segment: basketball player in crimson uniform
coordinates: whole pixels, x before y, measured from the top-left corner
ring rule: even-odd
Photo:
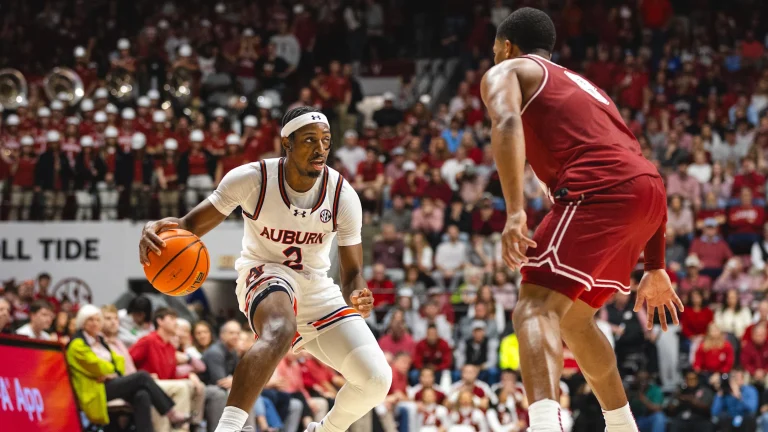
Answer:
[[[210,196],[182,218],[169,218],[145,224],[140,243],[140,261],[146,265],[148,252],[160,254],[163,242],[156,234],[165,229],[178,227],[202,236],[224,221],[237,206],[243,208],[244,232],[241,256],[235,264],[238,276],[236,293],[239,305],[258,339],[240,361],[234,374],[226,408],[215,432],[240,432],[257,397],[288,349],[305,350],[342,374],[347,382],[338,392],[334,406],[321,422],[308,424],[307,432],[343,432],[370,410],[384,401],[392,383],[392,371],[374,336],[363,320],[373,310],[373,297],[362,274],[362,208],[357,194],[338,172],[325,165],[331,146],[330,126],[326,117],[314,108],[300,107],[288,111],[283,119],[281,145],[286,157],[268,159],[239,166],[228,173]],[[331,264],[330,253],[334,237],[338,238],[338,253],[341,272],[339,286],[327,274]]]
[[[662,179],[652,164],[642,157],[638,142],[623,122],[617,108],[606,94],[582,77],[550,61],[556,30],[549,16],[533,7],[516,10],[499,26],[493,48],[496,65],[483,76],[482,95],[492,121],[491,143],[507,207],[507,219],[502,238],[502,255],[509,267],[522,270],[523,280],[513,319],[520,343],[521,370],[528,399],[531,431],[560,431],[559,380],[563,364],[562,338],[574,353],[580,367],[603,408],[609,432],[638,431],[630,410],[610,344],[594,323],[594,314],[616,291],[629,292],[629,275],[643,252],[646,272],[638,287],[636,309],[647,303],[649,329],[658,311],[662,329],[667,330],[665,308],[677,325],[677,310],[683,308],[664,269],[666,198]],[[523,188],[524,169],[526,158],[552,201],[552,207],[530,240],[527,235]]]

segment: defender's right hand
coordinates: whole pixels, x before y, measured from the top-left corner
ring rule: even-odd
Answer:
[[[161,255],[161,248],[165,246],[165,243],[157,234],[161,232],[178,226],[178,223],[167,220],[161,220],[157,221],[150,221],[146,223],[142,230],[141,239],[139,245],[139,254],[140,262],[145,266],[150,265],[148,255],[150,251],[159,256]]]

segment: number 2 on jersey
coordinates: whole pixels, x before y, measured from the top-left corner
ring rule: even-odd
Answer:
[[[294,246],[292,246],[285,249],[282,253],[289,259],[285,261],[282,264],[294,270],[298,271],[303,270],[303,265],[302,263],[303,257],[301,248]],[[290,259],[293,255],[296,258]]]

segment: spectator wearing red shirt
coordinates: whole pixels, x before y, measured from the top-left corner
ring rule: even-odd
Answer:
[[[586,70],[586,75],[597,87],[607,91],[612,87],[616,65],[610,61],[608,48],[600,47],[597,53],[598,59],[590,63]]]
[[[433,198],[436,205],[444,209],[448,207],[453,197],[453,191],[449,185],[445,181],[442,176],[439,168],[432,168],[429,173],[429,180],[425,187],[424,198],[429,197]]]
[[[715,279],[722,273],[723,267],[726,261],[731,258],[733,254],[727,243],[718,235],[718,223],[714,218],[705,220],[703,234],[693,240],[689,249],[689,253],[698,256],[702,265],[701,273]]]
[[[472,233],[487,236],[495,233],[499,233],[503,231],[506,220],[504,213],[494,208],[491,199],[488,197],[484,197],[472,214]]]
[[[409,205],[413,205],[416,198],[419,198],[424,195],[426,187],[426,182],[416,170],[417,167],[415,162],[411,161],[405,161],[402,166],[405,173],[402,177],[396,180],[392,186],[390,194],[395,195],[401,195],[405,198]]]
[[[339,388],[343,385],[345,380],[324,364],[319,361],[305,350],[298,354],[303,361],[300,365],[304,385],[311,397],[322,397],[331,400],[335,398]]]
[[[382,350],[385,354],[396,355],[399,353],[407,353],[410,362],[414,355],[416,344],[406,327],[404,316],[402,310],[397,310],[392,316],[389,327],[386,332],[386,334],[379,339],[379,344]],[[407,383],[407,374],[404,379]],[[393,388],[395,381],[393,378]]]
[[[699,346],[694,356],[693,368],[698,372],[713,373],[728,373],[733,368],[735,359],[734,349],[723,333],[715,323],[711,323],[708,328],[708,332]]]
[[[683,335],[690,340],[699,340],[703,338],[707,331],[708,326],[714,321],[714,314],[712,310],[704,305],[703,293],[699,290],[693,290],[690,294],[689,301],[684,311],[680,313],[680,323]]]
[[[768,299],[763,299],[759,304],[757,310],[757,320],[758,321],[746,328],[741,340],[742,340],[742,344],[751,339],[751,334],[755,327],[759,325],[768,323]]]
[[[432,389],[435,393],[437,404],[442,404],[445,400],[447,396],[444,390],[436,385],[436,375],[434,370],[430,368],[424,368],[422,369],[416,368],[411,372],[416,372],[418,376],[418,384],[415,385],[409,388],[409,395],[411,399],[417,402],[421,402],[423,399],[423,391]]]
[[[427,330],[427,335],[425,339],[418,342],[415,349],[415,354],[413,360],[414,366],[417,370],[415,375],[418,375],[418,370],[426,368],[439,372],[450,369],[453,359],[452,351],[450,346],[447,341],[439,337],[437,329],[435,325],[430,325]]]
[[[131,206],[135,211],[135,217],[142,219],[147,218],[151,197],[151,193],[152,177],[154,173],[154,156],[147,154],[145,145],[146,139],[142,133],[136,133],[132,138],[132,150],[128,158],[131,168],[128,172],[130,180]]]
[[[159,308],[154,314],[154,323],[156,330],[141,338],[129,348],[129,352],[137,369],[146,371],[155,378],[157,384],[175,401],[175,409],[187,416],[190,412],[191,398],[191,387],[187,380],[176,379],[177,365],[190,363],[193,359],[186,354],[177,352],[172,341],[176,336],[177,322],[177,313],[171,308]]]
[[[497,398],[495,394],[486,383],[478,379],[480,370],[478,366],[470,364],[465,364],[461,370],[461,379],[453,384],[449,390],[448,398],[451,402],[455,402],[458,398],[460,392],[464,390],[470,390],[478,401],[481,408],[485,409],[497,403]]]
[[[732,250],[737,254],[748,254],[751,248],[752,244],[760,240],[760,236],[765,218],[764,209],[753,204],[753,195],[751,190],[747,187],[743,187],[740,192],[740,205],[729,208],[728,215],[728,223],[729,231],[728,242]]]
[[[666,26],[673,14],[673,10],[669,0],[643,0],[640,7],[644,26],[656,30],[661,30]]]
[[[188,208],[191,209],[200,202],[202,196],[207,197],[212,191],[214,187],[213,177],[216,165],[215,157],[208,152],[203,146],[201,136],[203,131],[195,130],[190,135],[190,150],[180,156],[178,166],[178,174],[179,184],[186,188],[186,203]]]
[[[179,195],[178,184],[177,158],[176,153],[179,144],[172,140],[167,140],[164,144],[164,155],[156,162],[155,171],[159,189],[158,194],[158,199],[160,206],[160,218],[170,217],[178,214]]]
[[[148,154],[153,155],[158,154],[162,152],[164,143],[167,138],[172,138],[173,134],[166,126],[166,114],[162,111],[155,111],[152,115],[152,120],[154,128],[153,130],[147,132],[146,137],[147,139],[146,150]]]
[[[240,137],[235,134],[229,134],[226,139],[227,149],[227,154],[217,162],[214,184],[218,185],[226,174],[235,168],[248,163],[242,151],[242,145]]]
[[[714,191],[709,190],[705,195],[702,208],[696,212],[695,219],[695,230],[702,230],[704,227],[704,221],[709,218],[714,218],[718,224],[718,226],[725,226],[727,219],[726,210],[720,207],[718,202],[718,198]]]
[[[765,380],[768,369],[768,343],[766,343],[766,337],[768,332],[765,323],[759,323],[753,329],[750,339],[744,341],[741,348],[740,357],[741,365],[752,377],[757,383],[761,383]]]
[[[35,186],[35,169],[38,159],[34,151],[34,139],[28,135],[21,138],[21,153],[17,158],[13,159],[9,169],[9,174],[12,178],[11,187],[11,206],[9,216],[9,220],[28,220],[33,199],[33,189]]]
[[[408,401],[407,391],[408,387],[408,373],[412,364],[411,356],[408,352],[400,351],[395,354],[393,359],[390,364],[392,369],[392,382],[389,393],[384,402],[390,412],[399,403]]]
[[[373,268],[373,276],[367,283],[369,288],[373,294],[375,307],[378,308],[395,304],[395,284],[386,276],[386,267],[380,263],[376,263]]]
[[[759,41],[755,39],[755,35],[752,30],[748,30],[745,35],[744,39],[741,43],[741,56],[745,59],[751,61],[755,61],[759,59],[763,56],[765,49],[764,45]]]
[[[758,172],[756,170],[754,159],[748,158],[744,158],[742,162],[742,172],[734,177],[732,189],[733,196],[737,198],[737,194],[741,194],[743,188],[749,188],[754,198],[764,200],[766,195],[766,191],[765,187],[766,183],[766,177]]]
[[[616,75],[615,84],[619,92],[619,105],[630,108],[634,110],[638,110],[642,108],[644,97],[644,93],[649,81],[647,72],[642,71],[642,65],[637,65],[634,55],[628,54],[625,58],[624,66],[622,71]]]
[[[430,241],[439,242],[440,236],[443,230],[444,222],[444,209],[436,205],[433,198],[424,196],[421,202],[421,206],[413,211],[411,222],[411,230],[423,232]]]
[[[366,159],[358,164],[353,186],[356,191],[361,192],[367,189],[371,189],[378,196],[380,196],[384,183],[384,166],[382,162],[378,160],[378,154],[376,149],[369,147],[366,151]]]
[[[403,273],[402,267],[403,257],[405,246],[403,241],[392,223],[382,223],[381,238],[374,242],[373,251],[373,258],[374,262],[381,264],[389,271],[401,274]]]

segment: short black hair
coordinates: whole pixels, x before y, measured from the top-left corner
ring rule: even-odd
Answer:
[[[497,29],[497,39],[502,40],[508,40],[519,47],[522,52],[527,53],[531,53],[537,50],[542,50],[550,53],[553,51],[556,39],[556,32],[554,24],[550,17],[544,12],[538,9],[528,7],[524,7],[517,10],[504,19]]]
[[[38,280],[39,281],[43,279],[47,279],[50,280],[51,278],[50,274],[45,272],[43,272],[39,274],[37,278]]]
[[[156,310],[154,315],[153,324],[158,328],[158,321],[163,319],[168,316],[178,317],[178,313],[173,309],[166,307],[161,307]]]
[[[53,313],[54,309],[52,305],[52,304],[45,300],[36,300],[30,304],[29,309],[30,314],[34,314],[38,312],[43,309],[51,310]]]
[[[147,297],[143,296],[139,296],[133,299],[132,299],[127,308],[127,312],[130,314],[135,313],[144,313],[144,321],[149,321],[152,316],[152,306],[151,302]]]

